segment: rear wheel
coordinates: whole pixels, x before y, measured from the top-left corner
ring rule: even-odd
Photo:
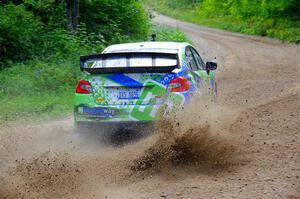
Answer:
[[[97,143],[105,143],[107,140],[108,135],[109,137],[108,127],[106,127],[102,125],[98,125],[97,123],[91,122],[75,122],[74,127],[74,131],[76,136],[79,137],[80,140],[85,141],[94,141]]]
[[[109,122],[105,123],[97,122],[75,122],[75,126],[74,130],[76,135],[82,140],[87,140],[85,141],[91,140],[110,145],[122,145],[129,142],[138,140],[150,134],[154,130],[153,124],[145,123],[137,124],[139,123],[119,123]]]

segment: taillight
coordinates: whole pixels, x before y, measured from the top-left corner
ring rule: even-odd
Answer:
[[[190,86],[189,82],[188,81],[185,77],[179,77],[177,78],[176,78],[170,81],[169,85],[168,86],[169,91],[172,92],[180,92],[189,90]]]
[[[84,94],[88,94],[91,93],[91,85],[88,81],[84,80],[80,80],[78,84],[77,85],[76,89],[76,93]]]

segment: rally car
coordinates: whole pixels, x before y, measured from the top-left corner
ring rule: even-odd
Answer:
[[[108,47],[100,54],[89,55],[80,57],[80,65],[83,75],[76,88],[74,104],[74,118],[77,128],[81,128],[83,125],[87,126],[95,124],[99,125],[98,131],[103,130],[101,126],[105,126],[114,131],[122,129],[131,129],[160,120],[168,114],[179,107],[184,106],[196,92],[201,92],[204,94],[216,95],[216,84],[213,71],[217,69],[217,64],[214,62],[204,62],[199,54],[192,45],[187,43],[171,42],[143,42],[141,43],[132,43],[113,45]]]

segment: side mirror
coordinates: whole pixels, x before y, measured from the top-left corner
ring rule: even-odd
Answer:
[[[213,62],[206,62],[206,69],[207,71],[216,70],[217,68],[217,63]]]

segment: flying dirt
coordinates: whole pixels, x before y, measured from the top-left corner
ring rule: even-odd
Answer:
[[[171,117],[159,123],[155,132],[142,138],[128,140],[112,145],[106,145],[94,139],[82,139],[73,133],[73,119],[70,117],[60,120],[42,123],[17,121],[0,125],[0,198],[127,198],[279,198],[300,198],[300,45],[288,44],[265,38],[250,36],[202,27],[188,23],[181,22],[164,16],[155,16],[154,22],[176,27],[184,31],[204,57],[205,61],[217,59],[219,66],[216,76],[218,85],[218,100],[212,101],[197,95],[186,108],[178,112],[175,117]]]

